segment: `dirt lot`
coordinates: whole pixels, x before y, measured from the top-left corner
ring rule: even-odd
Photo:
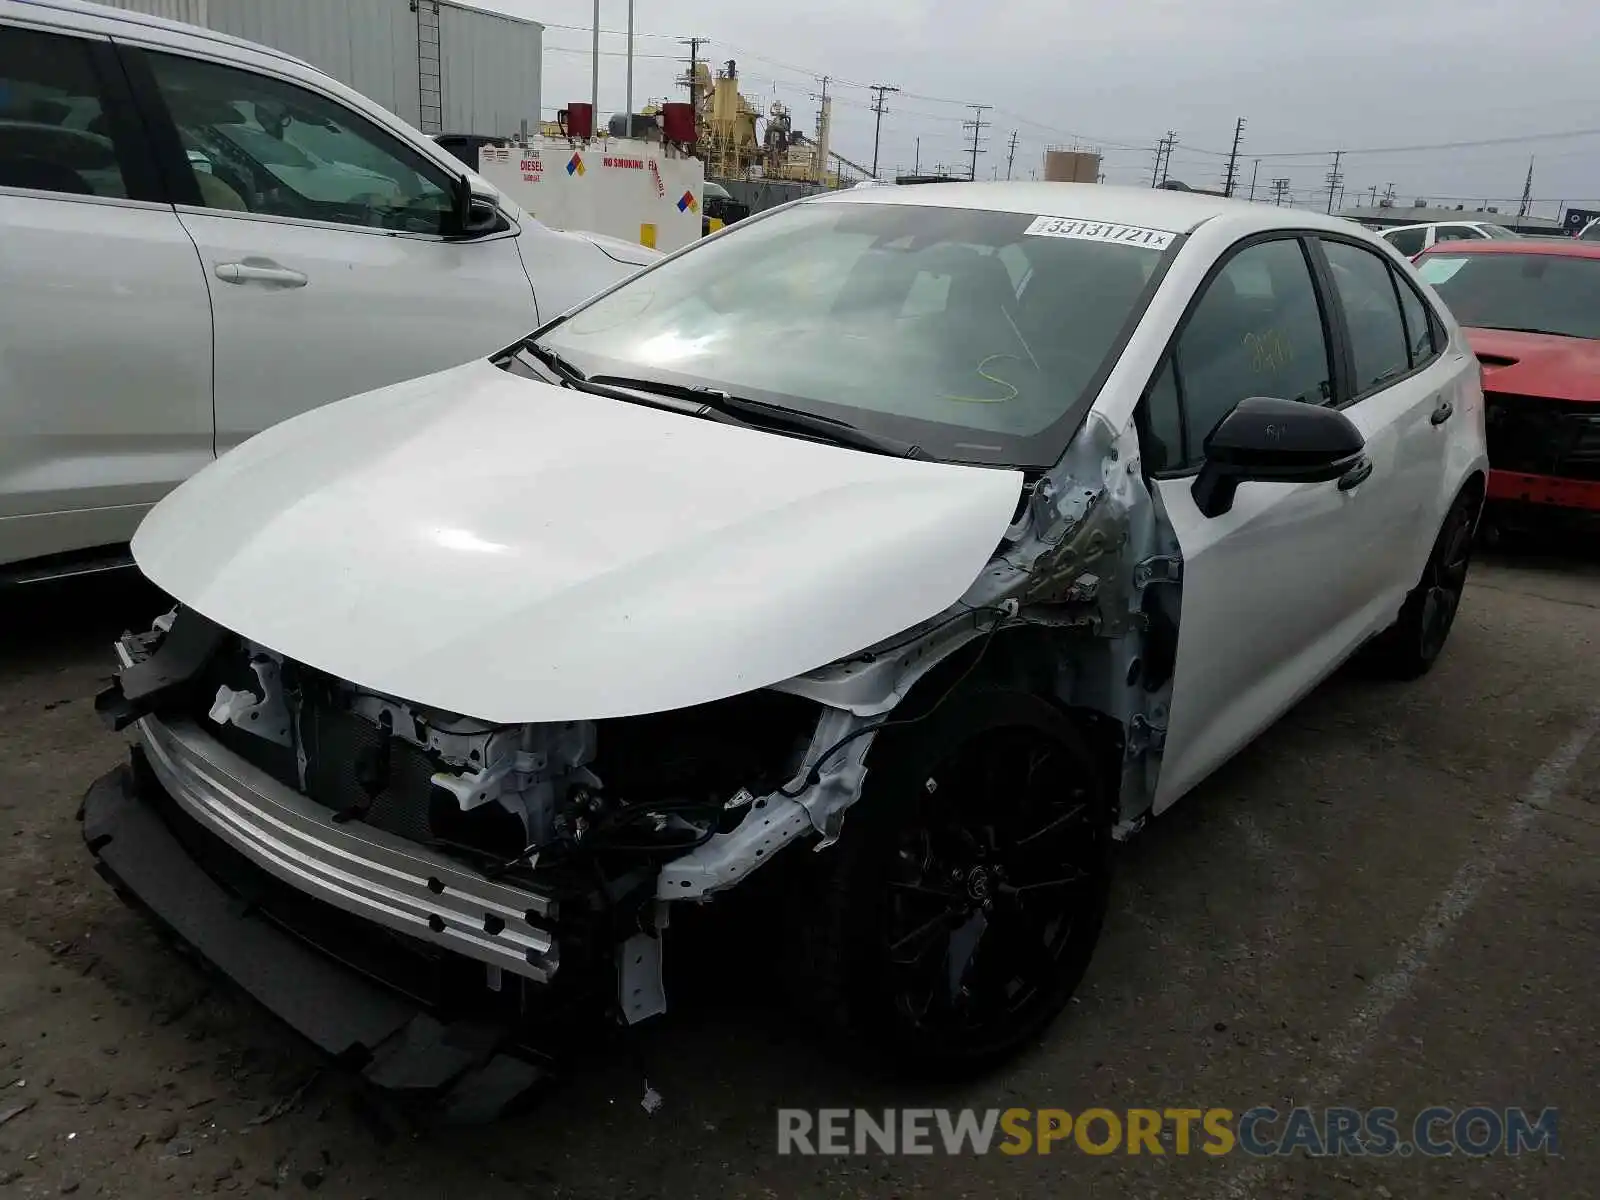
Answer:
[[[368,1098],[260,1012],[182,961],[93,875],[72,815],[85,785],[123,756],[122,740],[100,730],[89,702],[109,666],[108,636],[151,615],[153,598],[128,582],[78,585],[0,600],[0,1140],[0,1194],[159,1197],[218,1192],[363,1197],[865,1196],[1326,1197],[1600,1197],[1600,670],[1600,565],[1587,561],[1524,558],[1479,565],[1445,659],[1425,682],[1393,687],[1342,674],[1123,852],[1111,921],[1085,987],[1045,1044],[1001,1075],[956,1091],[914,1092],[862,1074],[777,997],[741,948],[666,1021],[594,1048],[591,1067],[530,1114],[474,1131],[422,1128]],[[1265,1105],[1560,1107],[1560,1157],[1252,1160],[1242,1155],[947,1157],[778,1157],[777,1106],[1247,1107]],[[664,1100],[653,1114],[640,1106],[648,1082]]]

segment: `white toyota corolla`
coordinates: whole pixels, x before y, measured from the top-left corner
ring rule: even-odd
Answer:
[[[632,1023],[663,1010],[662,934],[675,907],[744,894],[750,876],[786,872],[788,959],[817,1003],[905,1064],[961,1071],[994,1062],[1043,1032],[1085,971],[1106,908],[1111,844],[1184,795],[1359,649],[1400,677],[1425,672],[1441,652],[1460,598],[1487,472],[1479,366],[1451,315],[1394,250],[1350,223],[1301,211],[1156,190],[1049,184],[961,184],[849,190],[748,219],[643,271],[492,358],[322,407],[259,434],[178,488],[142,525],[132,547],[140,568],[179,603],[150,633],[125,638],[102,712],[138,733],[132,764],[99,782],[84,802],[85,834],[104,871],[268,1004],[331,1051],[362,1051],[369,1075],[481,1097],[523,1078],[510,1064],[561,997]]]

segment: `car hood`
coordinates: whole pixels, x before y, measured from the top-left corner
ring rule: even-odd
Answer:
[[[962,595],[993,555],[1016,510],[1023,478],[1017,471],[906,460],[748,429],[547,385],[477,362],[321,407],[261,432],[184,482],[152,511],[135,534],[132,554],[147,577],[179,602],[257,643],[366,688],[451,712],[504,723],[606,718],[679,708],[770,685],[838,659],[939,613]]]
[[[570,233],[591,243],[604,254],[620,263],[636,266],[645,266],[665,256],[662,251],[609,235],[580,230],[571,230]]]
[[[1600,340],[1469,327],[1465,332],[1471,345],[1483,365],[1485,391],[1568,400],[1600,402]]]

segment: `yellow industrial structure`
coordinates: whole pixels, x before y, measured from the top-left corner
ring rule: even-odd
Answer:
[[[795,128],[789,107],[774,100],[764,114],[738,90],[737,62],[729,59],[713,76],[707,63],[697,63],[693,77],[685,76],[695,102],[700,154],[705,160],[708,174],[724,178],[765,178],[804,181],[838,187],[838,175],[828,169],[831,99],[823,100],[815,136]]]

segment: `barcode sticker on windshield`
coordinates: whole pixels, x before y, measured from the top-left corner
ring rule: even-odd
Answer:
[[[1066,218],[1042,216],[1035,219],[1024,231],[1024,235],[1120,243],[1159,251],[1167,249],[1176,235],[1169,231],[1112,223]]]

